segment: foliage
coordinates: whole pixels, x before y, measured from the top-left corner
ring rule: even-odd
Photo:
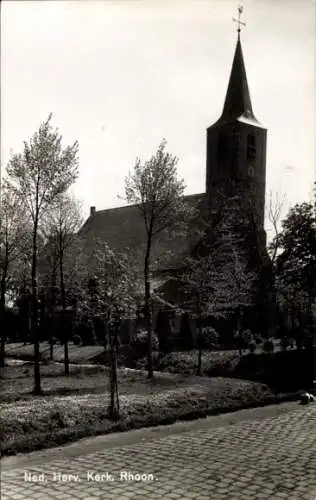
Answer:
[[[67,305],[70,301],[71,297],[71,277],[73,274],[73,268],[72,251],[77,238],[77,233],[82,223],[81,208],[75,198],[67,193],[62,193],[57,197],[48,213],[46,215],[45,225],[46,235],[46,262],[48,265],[46,270],[48,290],[51,302],[52,309],[56,302],[56,284],[58,275],[61,308],[60,323],[60,328],[63,335],[65,375],[69,375],[68,342],[69,338],[65,315]]]
[[[46,214],[44,223],[45,245],[41,257],[41,264],[40,268],[41,276],[41,281],[45,288],[49,293],[52,306],[59,302],[64,309],[70,302],[74,295],[76,270],[74,257],[78,243],[77,233],[83,222],[81,205],[71,194],[65,193],[58,196],[47,214]]]
[[[254,341],[254,337],[252,333],[249,329],[247,329],[243,331],[242,330],[241,335],[244,341],[248,344],[253,343]]]
[[[207,221],[198,246],[193,253],[193,256],[186,260],[184,272],[180,278],[184,285],[187,298],[185,304],[192,307],[196,317],[201,318],[205,317],[224,318],[234,310],[250,306],[253,302],[252,291],[256,277],[253,273],[248,271],[245,256],[240,246],[241,242],[234,229],[234,216],[230,214],[226,204],[212,221]]]
[[[31,236],[29,219],[25,211],[25,206],[21,200],[9,187],[6,183],[1,188],[0,223],[0,269],[1,299],[0,310],[4,308],[6,300],[6,293],[9,291],[16,291],[28,274],[31,250]]]
[[[89,242],[88,246],[83,242],[78,260],[78,283],[80,299],[79,301],[81,310],[88,314],[101,319],[105,328],[106,338],[110,356],[110,387],[111,401],[108,409],[110,418],[114,420],[119,419],[119,398],[117,380],[117,354],[119,343],[119,331],[122,319],[133,316],[136,310],[138,292],[136,270],[130,266],[130,262],[127,254],[114,252],[105,241],[97,240]]]
[[[25,141],[23,153],[13,155],[10,159],[7,168],[7,172],[10,186],[13,191],[25,205],[30,213],[34,223],[37,223],[46,212],[48,207],[55,201],[57,196],[63,193],[69,188],[76,178],[78,174],[78,143],[76,142],[72,145],[62,149],[62,137],[57,130],[53,130],[50,123],[52,115],[50,115],[48,119],[40,125],[39,131],[34,134],[29,143]]]
[[[148,339],[148,335],[147,331],[143,330],[141,330],[136,333],[131,339],[130,343],[132,348],[134,352],[137,356],[137,358],[141,358],[147,354]],[[154,351],[158,351],[159,349],[159,343],[157,335],[153,335],[151,341],[152,339],[152,350]]]
[[[201,348],[204,349],[213,349],[217,347],[218,346],[220,337],[216,330],[212,327],[209,326],[207,327],[202,328],[202,338],[198,339],[198,343]]]
[[[253,290],[256,277],[254,273],[247,270],[247,263],[238,234],[235,230],[235,214],[231,209],[230,200],[232,205],[235,200],[225,197],[216,214],[212,214],[211,220],[204,221],[204,229],[201,233],[201,238],[190,258],[186,259],[184,268],[179,280],[184,286],[184,308],[191,311],[192,315],[197,319],[199,346],[199,351],[197,373],[201,373],[201,351],[205,343],[202,339],[203,335],[203,321],[208,318],[221,319],[226,319],[236,310],[240,317],[243,309],[253,304]]]
[[[60,195],[66,191],[76,179],[78,174],[78,143],[62,148],[62,137],[57,130],[53,130],[50,122],[52,115],[50,115],[46,121],[40,125],[39,129],[28,142],[24,141],[23,152],[11,156],[6,169],[7,175],[8,188],[19,200],[30,217],[32,225],[32,258],[31,275],[32,297],[32,332],[34,340],[35,359],[34,368],[34,393],[41,394],[39,359],[38,318],[37,311],[38,303],[37,298],[38,250],[39,236],[45,214]]]
[[[183,227],[183,219],[182,215],[186,212],[187,208],[183,200],[183,195],[185,186],[183,181],[177,178],[177,168],[178,158],[165,151],[167,141],[163,140],[159,146],[157,152],[149,160],[142,163],[140,159],[137,159],[134,170],[126,179],[125,189],[127,201],[138,206],[143,216],[146,232],[151,238],[155,238],[164,231],[169,231],[173,229],[177,226]]]
[[[234,372],[234,367],[238,361],[238,357],[234,351],[205,351],[202,352],[201,374],[213,377],[222,377],[220,376],[228,377]],[[163,357],[160,362],[159,367],[160,370],[174,373],[180,373],[184,375],[196,375],[196,359],[198,355],[198,350],[191,350],[193,351],[179,352],[173,352]]]
[[[316,218],[313,205],[310,203],[302,203],[294,206],[283,221],[281,230],[278,239],[280,247],[280,252],[275,261],[275,281],[279,304],[281,310],[285,316],[291,319],[292,324],[290,328],[293,331],[303,331],[304,328],[312,329],[313,319],[313,308],[315,307],[316,293]],[[296,335],[297,346],[300,347],[303,340],[300,335]]]
[[[288,349],[289,347],[293,347],[293,343],[289,337],[285,336],[281,338],[280,343],[281,348],[284,350]]]
[[[313,211],[313,204],[303,203],[291,209],[288,215],[282,223],[282,231],[279,238],[282,252],[278,257],[276,263],[276,271],[277,283],[282,291],[286,294],[288,287],[289,293],[304,292],[309,293],[314,296],[316,291],[316,220]]]
[[[102,318],[113,324],[117,311],[121,319],[131,317],[135,314],[138,296],[140,291],[137,275],[137,269],[131,267],[128,255],[122,252],[116,252],[111,249],[107,242],[98,239],[89,242],[89,246],[84,242],[78,241],[77,269],[76,267],[77,283],[80,297],[79,304],[81,310],[86,314]]]
[[[156,154],[143,163],[137,159],[134,169],[125,180],[125,191],[127,202],[135,204],[142,214],[145,229],[144,284],[145,293],[144,300],[144,309],[148,335],[148,374],[149,378],[153,377],[151,337],[153,332],[152,317],[152,295],[151,291],[152,283],[152,257],[153,245],[161,233],[183,231],[186,225],[189,210],[183,199],[183,195],[185,186],[183,180],[178,179],[177,172],[177,158],[166,151],[166,142],[164,139],[159,146]]]

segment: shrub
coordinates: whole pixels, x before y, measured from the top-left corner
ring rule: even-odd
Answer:
[[[255,342],[251,342],[248,346],[248,348],[250,352],[250,353],[254,353],[256,350],[257,346]]]
[[[74,344],[75,345],[79,346],[82,345],[82,338],[78,335],[74,335],[72,339]]]
[[[274,344],[272,340],[266,340],[263,345],[263,348],[264,352],[268,353],[272,353],[274,350]]]
[[[140,331],[139,331],[132,337],[131,341],[131,345],[134,355],[138,358],[146,356],[148,352],[148,336],[147,331],[143,330]],[[153,333],[152,338],[152,350],[157,352],[159,348],[159,344],[158,340],[157,335]]]
[[[245,343],[248,344],[253,343],[254,341],[254,337],[250,330],[248,329],[247,329],[242,332],[242,337]]]
[[[263,343],[263,339],[259,336],[255,336],[255,341],[256,345],[262,345]]]
[[[206,327],[202,328],[202,338],[198,338],[198,346],[202,349],[214,349],[217,345],[218,347],[219,339],[219,335],[213,327]]]
[[[234,368],[239,358],[235,353],[227,351],[225,353],[216,351],[210,352],[206,351],[202,353],[202,374],[213,377],[229,377],[233,374]],[[173,352],[163,357],[159,364],[159,370],[174,373],[179,373],[185,375],[196,375],[197,362],[198,356],[198,350],[187,352]]]

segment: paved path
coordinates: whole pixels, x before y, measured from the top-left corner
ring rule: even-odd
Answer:
[[[181,423],[166,427],[135,431],[113,436],[106,436],[82,441],[70,446],[24,456],[8,458],[2,461],[2,500],[47,500],[52,499],[117,500],[191,500],[263,500],[267,499],[316,500],[316,405],[301,406],[292,403],[273,407],[245,411],[188,423]]]

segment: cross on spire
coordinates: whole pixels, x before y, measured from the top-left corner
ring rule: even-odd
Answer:
[[[232,20],[238,24],[238,30],[237,28],[238,36],[238,40],[240,36],[241,27],[240,29],[240,27],[241,25],[246,26],[246,23],[242,22],[240,19],[241,15],[243,11],[243,7],[244,6],[240,5],[238,7],[238,19],[232,18],[234,19]]]

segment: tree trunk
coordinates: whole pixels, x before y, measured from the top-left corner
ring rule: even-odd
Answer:
[[[5,311],[5,302],[6,284],[6,277],[4,272],[1,281],[1,286],[0,305],[0,313],[1,317],[4,317]]]
[[[9,258],[8,241],[6,240],[5,250],[3,271],[0,286],[1,290],[0,291],[0,376],[2,377],[4,376],[5,356],[5,343],[6,339],[5,339],[7,332],[6,320],[5,297],[6,291],[7,277],[9,262]]]
[[[108,323],[108,319],[104,318],[103,320],[104,338],[104,365],[106,366],[108,362],[109,343],[109,336]]]
[[[54,250],[52,266],[51,283],[51,288],[50,311],[50,316],[49,320],[50,320],[49,324],[50,330],[50,359],[53,360],[54,358],[54,347],[53,340],[54,336],[53,327],[53,320],[56,303],[56,292],[57,280],[56,257],[55,252]]]
[[[5,355],[5,338],[6,334],[5,323],[5,299],[6,281],[5,274],[3,274],[1,281],[1,286],[0,309],[0,377],[4,377]]]
[[[237,333],[238,347],[239,355],[241,358],[242,354],[242,343],[243,341],[241,333],[242,331],[242,311],[241,307],[238,308],[237,327]]]
[[[118,390],[117,367],[116,345],[117,343],[117,324],[115,320],[114,329],[112,326],[110,329],[109,341],[110,345],[110,404],[108,410],[109,418],[114,421],[118,421],[120,416],[119,411],[119,399]]]
[[[61,323],[63,335],[64,347],[64,372],[66,376],[69,376],[69,358],[68,339],[67,324],[66,326],[65,319],[66,302],[65,293],[64,279],[63,268],[63,256],[62,241],[60,241],[59,256],[59,268],[60,278],[61,300],[62,304],[61,319]]]
[[[199,294],[198,297],[197,301],[197,305],[198,333],[198,358],[197,375],[201,375],[202,357],[202,321],[201,308]]]
[[[148,341],[148,378],[152,379],[154,375],[153,370],[152,347],[152,318],[151,301],[150,280],[149,267],[150,261],[151,239],[150,234],[148,237],[146,253],[145,258],[144,269],[145,291],[145,316],[147,329]]]
[[[37,236],[38,220],[36,217],[34,224],[33,234],[32,257],[32,272],[31,276],[32,290],[32,298],[31,327],[34,345],[34,394],[38,395],[42,393],[41,388],[40,365],[40,344],[38,324],[37,303],[37,279],[36,281],[37,273]]]
[[[54,353],[53,340],[53,336],[51,332],[50,337],[50,360],[53,360],[54,358]]]

